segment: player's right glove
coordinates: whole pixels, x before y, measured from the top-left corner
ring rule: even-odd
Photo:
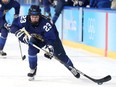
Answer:
[[[14,14],[14,19],[18,18],[19,14]]]
[[[83,1],[79,0],[81,1],[78,1],[78,5],[81,6],[84,4]]]
[[[58,1],[56,0],[49,0],[49,1],[54,8],[56,7]]]
[[[23,31],[19,30],[17,31],[16,31],[15,35],[20,41],[24,43],[29,44],[30,39]]]
[[[54,49],[52,45],[46,45],[45,50],[49,53],[45,53],[44,56],[49,59],[53,59],[52,58],[54,55]]]
[[[78,0],[72,0],[73,4],[73,6],[77,6],[78,4]]]
[[[7,23],[5,23],[4,26],[4,28],[8,30],[9,32],[10,30],[11,24]]]
[[[30,38],[26,35],[24,35],[23,39],[24,43],[29,44]]]

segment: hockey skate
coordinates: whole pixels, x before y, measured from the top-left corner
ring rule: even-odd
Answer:
[[[0,50],[0,55],[2,56],[6,56],[7,55],[4,51]]]
[[[37,68],[33,69],[31,69],[29,73],[26,75],[29,77],[29,81],[33,81],[34,79],[35,74],[36,75]]]

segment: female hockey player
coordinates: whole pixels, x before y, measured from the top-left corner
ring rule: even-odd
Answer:
[[[29,8],[28,15],[26,16],[21,16],[14,20],[14,21],[11,28],[11,32],[15,34],[18,38],[18,39],[24,43],[27,43],[29,47],[28,50],[28,55],[30,71],[28,74],[28,76],[33,78],[36,74],[37,68],[37,53],[39,53],[39,49],[36,48],[30,44],[30,42],[34,44],[40,48],[44,47],[48,50],[50,54],[45,53],[44,56],[51,59],[53,56],[57,57],[60,62],[69,69],[76,78],[79,78],[80,76],[80,75],[76,70],[73,65],[73,64],[69,58],[66,54],[63,47],[60,38],[59,40],[58,32],[55,25],[52,24],[45,16],[41,15],[41,11],[39,7],[40,6],[32,5],[31,4],[30,10]],[[31,38],[29,37],[28,36],[23,30],[22,32],[22,28],[26,30],[31,36]]]
[[[9,25],[6,21],[5,16],[8,11],[12,8],[16,9],[15,10],[14,18],[16,18],[19,14],[20,9],[20,5],[17,1],[13,0],[0,0],[0,34],[1,32],[0,41],[0,55],[4,56],[8,55],[4,52],[3,53],[3,49],[5,45],[7,39],[8,33],[8,29]]]
[[[113,0],[90,0],[90,7],[93,8],[111,8],[111,1]]]

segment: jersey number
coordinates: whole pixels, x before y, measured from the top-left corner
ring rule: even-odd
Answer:
[[[25,23],[26,21],[26,16],[21,16],[20,23]]]
[[[43,30],[44,28],[47,33],[52,27],[50,23],[45,23],[47,24],[43,26]]]

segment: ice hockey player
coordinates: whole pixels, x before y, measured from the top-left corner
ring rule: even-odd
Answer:
[[[8,29],[9,25],[6,21],[5,16],[8,11],[12,8],[16,9],[15,10],[14,18],[18,17],[20,9],[20,5],[17,1],[13,0],[0,0],[0,34],[1,32],[0,40],[0,55],[5,56],[7,55],[3,50],[4,47],[7,39],[8,33]]]
[[[55,8],[55,12],[52,19],[53,24],[55,24],[62,11],[65,5],[66,6],[74,6],[78,5],[78,0],[57,0],[57,4]]]
[[[72,6],[76,7],[74,6],[81,7],[87,7],[85,6],[89,5],[89,0],[57,0],[57,5],[55,7],[55,12],[52,19],[53,24],[55,24],[61,13],[65,5],[66,6]]]
[[[39,4],[43,6],[44,10],[44,15],[51,19],[52,16],[51,11],[51,7],[55,7],[57,3],[57,0],[42,0],[41,3],[43,4]]]
[[[32,80],[33,78],[36,74],[37,68],[37,53],[39,53],[39,49],[36,48],[30,44],[30,42],[34,44],[40,48],[46,47],[44,48],[49,51],[50,54],[46,53],[44,55],[45,57],[50,59],[55,55],[62,64],[64,64],[65,68],[66,66],[68,70],[72,72],[73,75],[77,78],[81,77],[80,76],[80,75],[76,70],[73,65],[73,64],[69,58],[66,54],[61,42],[60,38],[59,40],[58,32],[55,25],[52,24],[46,17],[41,14],[41,9],[38,7],[40,6],[32,5],[31,6],[29,9],[28,14],[27,16],[21,16],[14,20],[14,21],[11,28],[11,32],[15,34],[21,42],[29,44],[28,45],[28,55],[30,71],[28,74],[28,75]],[[23,33],[22,28],[26,30],[31,36],[32,37],[28,37],[28,36],[24,31]]]
[[[103,8],[111,8],[111,1],[113,0],[90,0],[90,7],[93,8],[100,8],[98,9]]]
[[[52,3],[52,1],[50,0],[43,0],[44,13],[44,15],[50,18],[51,16],[51,12],[49,11],[51,11],[50,7]]]

